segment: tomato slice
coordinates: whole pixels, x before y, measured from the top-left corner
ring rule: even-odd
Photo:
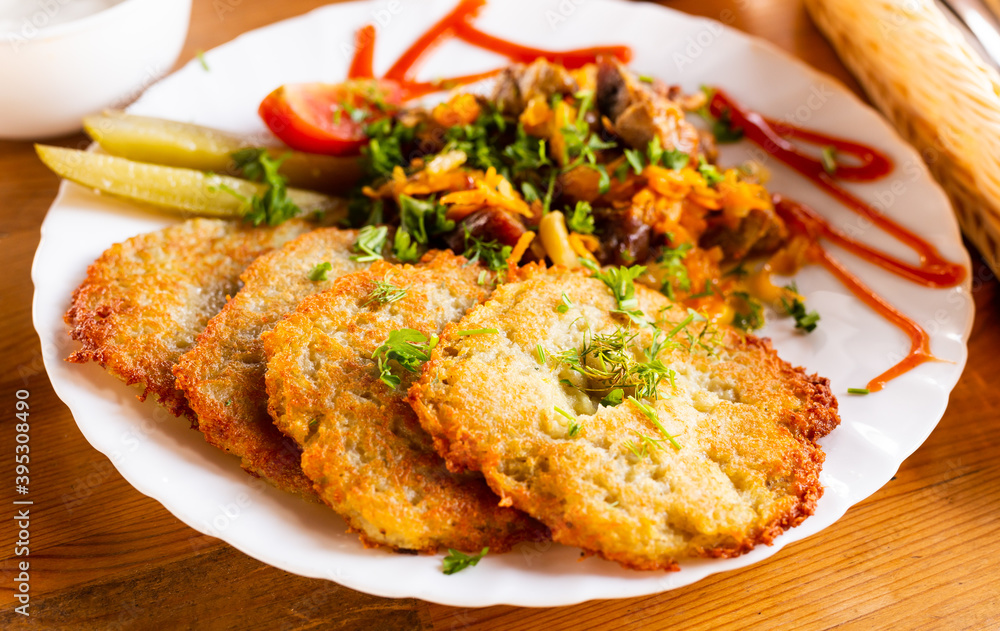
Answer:
[[[365,125],[396,112],[403,100],[403,92],[398,83],[386,80],[356,79],[337,84],[315,83],[291,84],[284,85],[271,92],[260,104],[258,113],[270,130],[290,147],[299,151],[332,155],[351,155],[359,153],[361,148],[368,140],[364,132]]]

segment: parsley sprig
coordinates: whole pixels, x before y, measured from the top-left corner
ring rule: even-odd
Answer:
[[[794,318],[796,323],[795,328],[810,333],[816,329],[821,316],[815,311],[808,311],[803,301],[799,298],[798,289],[794,282],[785,287],[794,295],[790,301],[787,297],[781,297],[781,303],[783,308],[787,314]]]
[[[455,228],[455,222],[446,218],[447,208],[433,199],[421,200],[405,195],[399,195],[400,225],[395,234],[393,244],[393,255],[402,262],[414,263],[418,260],[422,252],[430,242],[431,238],[437,235],[449,232]]]
[[[280,166],[291,154],[287,153],[277,159],[272,159],[266,148],[245,148],[233,153],[232,157],[236,167],[246,179],[264,183],[267,187],[262,195],[256,193],[249,199],[227,186],[222,185],[221,189],[241,200],[247,208],[243,218],[258,227],[262,223],[271,226],[278,225],[300,214],[302,210],[287,196],[287,178],[278,173]]]
[[[676,299],[675,295],[678,290],[688,292],[691,288],[691,280],[684,260],[690,251],[694,247],[692,243],[682,243],[675,248],[667,248],[662,251],[658,259],[660,265],[663,272],[663,280],[661,286],[662,293],[672,300]]]
[[[476,565],[489,552],[489,547],[484,547],[479,554],[469,555],[453,549],[448,548],[449,553],[443,560],[443,566],[442,570],[444,574],[450,575]]]
[[[646,271],[646,266],[616,267],[611,267],[603,271],[592,262],[586,259],[581,259],[581,263],[593,272],[594,277],[605,283],[612,292],[618,307],[613,313],[620,313],[628,316],[633,322],[645,326],[649,323],[642,311],[638,307],[638,300],[635,296],[636,291],[634,281]]]
[[[462,255],[469,260],[469,264],[481,263],[489,269],[495,271],[505,270],[507,266],[506,260],[510,257],[513,247],[502,244],[495,240],[487,241],[479,239],[470,233],[466,227],[465,234],[466,249]]]
[[[732,322],[734,326],[745,331],[751,331],[761,328],[765,323],[763,309],[763,305],[748,293],[743,291],[734,291],[730,296],[730,301],[734,311]]]
[[[664,150],[659,136],[655,136],[647,145],[645,153],[637,149],[625,149],[624,154],[628,165],[632,167],[635,174],[639,175],[647,165],[662,166],[672,170],[679,170],[686,166],[690,163],[690,155],[677,149]]]
[[[595,221],[592,213],[593,211],[591,204],[585,201],[578,201],[567,219],[567,226],[571,231],[582,234],[592,234],[595,229]]]
[[[332,268],[332,263],[325,261],[315,265],[307,275],[308,280],[315,282],[325,281],[328,280],[327,274]]]
[[[592,130],[587,118],[588,112],[592,109],[594,102],[594,93],[591,89],[577,92],[574,96],[578,103],[576,119],[565,126],[561,130],[564,148],[563,153],[563,171],[567,172],[580,165],[586,166],[598,172],[599,176],[599,193],[604,194],[610,190],[610,177],[604,165],[598,162],[598,152],[617,147],[617,143],[611,140],[604,140]]]
[[[419,331],[407,328],[391,331],[388,337],[372,354],[372,359],[377,361],[380,380],[392,389],[396,389],[401,382],[401,377],[394,373],[391,362],[410,372],[416,373],[424,363],[430,359],[430,353],[437,344],[438,340],[437,336],[428,337]]]

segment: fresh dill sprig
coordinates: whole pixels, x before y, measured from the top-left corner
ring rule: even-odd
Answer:
[[[376,281],[375,286],[368,298],[361,306],[366,306],[372,303],[376,303],[382,305],[389,304],[403,299],[407,295],[408,288],[402,288],[395,285],[389,281],[388,275],[382,280]]]
[[[642,398],[657,399],[659,384],[665,379],[672,380],[672,370],[656,358],[641,362],[636,359],[633,347],[638,334],[620,326],[612,333],[593,335],[586,331],[582,348],[566,350],[554,356],[557,360],[585,378],[588,382],[582,389],[588,392],[602,394],[602,403],[606,405],[616,405],[622,401],[626,392]]]
[[[679,450],[681,447],[674,437],[666,429],[662,424],[655,409],[635,397],[630,396],[628,399],[652,422],[663,436],[664,439],[670,442],[675,449]]]

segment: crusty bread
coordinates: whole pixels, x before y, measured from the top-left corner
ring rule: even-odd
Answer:
[[[396,390],[381,381],[373,354],[394,329],[410,328],[435,337],[446,323],[456,321],[489,293],[489,286],[477,283],[481,269],[450,253],[439,253],[420,267],[400,267],[377,261],[371,269],[340,277],[327,291],[305,299],[295,312],[262,336],[268,360],[266,382],[275,424],[303,448],[302,470],[314,483],[320,498],[343,516],[367,545],[385,545],[395,549],[431,552],[442,546],[475,552],[488,545],[492,551],[502,551],[523,540],[547,535],[545,528],[518,511],[502,507],[477,472],[454,474],[448,471],[406,400],[406,389],[417,375],[400,369],[402,382]],[[374,299],[378,281],[389,282],[406,292],[400,299],[386,304]]]
[[[198,426],[208,442],[241,458],[243,468],[282,489],[315,498],[311,483],[302,473],[300,464],[301,452],[297,444],[276,429],[268,412],[264,378],[266,362],[260,335],[293,310],[306,297],[329,288],[338,276],[365,268],[369,265],[352,260],[352,249],[358,231],[324,228],[307,233],[254,261],[241,276],[243,287],[209,323],[193,349],[183,355],[174,370],[178,386],[183,389],[198,420]],[[317,264],[330,263],[325,280],[311,280],[309,275]]]
[[[558,269],[525,273],[526,278],[497,288],[490,300],[447,328],[410,397],[422,423],[453,470],[480,470],[497,495],[551,527],[553,539],[636,569],[676,569],[678,558],[735,556],[771,539],[811,514],[822,491],[818,478],[824,455],[814,440],[837,425],[836,403],[825,379],[807,375],[779,359],[767,342],[729,332],[713,333],[694,321],[679,331],[657,356],[676,373],[658,385],[659,399],[647,403],[680,447],[676,448],[639,406],[628,399],[616,406],[598,404],[605,393],[557,357],[563,351],[575,352],[605,334],[636,335],[626,346],[636,362],[646,363],[656,329],[628,323],[605,284],[585,274]],[[637,286],[638,307],[664,331],[671,331],[689,315],[656,292]],[[498,329],[497,335],[459,335],[459,330]],[[565,294],[574,307],[559,312]]]
[[[931,172],[947,192],[965,235],[972,241],[995,273],[1000,273],[1000,73],[980,55],[934,0],[805,0],[805,7],[873,102],[889,118],[901,135],[918,149]]]
[[[181,355],[191,347],[210,319],[222,309],[227,299],[239,289],[239,275],[255,258],[312,229],[310,224],[296,220],[271,228],[256,228],[238,221],[193,219],[116,244],[103,253],[88,269],[87,278],[74,292],[72,304],[65,317],[72,337],[81,342],[82,348],[71,355],[67,361],[80,363],[95,361],[127,384],[140,386],[142,400],[150,393],[174,415],[186,414],[195,424],[195,419],[182,392],[176,388],[172,369]]]

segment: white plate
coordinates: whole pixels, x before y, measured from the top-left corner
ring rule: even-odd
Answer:
[[[766,330],[784,358],[830,378],[841,405],[842,425],[822,442],[828,456],[821,480],[827,489],[813,517],[767,546],[735,559],[685,562],[677,573],[635,573],[594,557],[578,563],[578,550],[551,544],[528,544],[509,554],[488,557],[477,567],[449,577],[441,574],[441,556],[404,556],[363,548],[331,511],[298,500],[254,481],[240,470],[236,460],[207,445],[199,434],[150,403],[137,403],[132,392],[95,365],[69,365],[61,360],[73,349],[62,320],[72,292],[84,277],[87,265],[113,243],[166,225],[166,220],[64,183],[45,221],[33,269],[35,287],[34,316],[52,386],[70,408],[82,432],[138,490],[154,498],[191,527],[220,538],[261,561],[300,575],[329,579],[362,592],[391,597],[413,597],[456,606],[516,605],[553,607],[592,599],[639,596],[687,585],[706,576],[763,561],[785,545],[821,531],[887,482],[935,427],[966,361],[966,340],[974,314],[969,285],[938,291],[917,286],[843,252],[836,252],[850,269],[931,332],[933,353],[946,362],[926,364],[892,382],[884,392],[866,397],[846,396],[846,388],[864,384],[903,356],[909,344],[902,333],[865,307],[821,268],[806,269],[797,279],[811,306],[823,315],[819,328],[809,336],[795,334],[787,320],[774,321]],[[653,6],[612,1],[506,0],[488,5],[477,23],[488,32],[545,48],[572,48],[604,43],[627,43],[635,50],[634,69],[695,90],[704,83],[719,85],[753,109],[831,133],[864,141],[889,153],[898,167],[891,179],[850,187],[867,200],[884,204],[891,217],[928,238],[949,259],[969,265],[949,204],[916,155],[879,117],[840,85],[760,41],[715,23]],[[264,132],[255,112],[260,99],[283,82],[343,79],[355,28],[380,19],[375,71],[383,71],[418,34],[452,7],[454,0],[426,2],[340,4],[248,33],[207,54],[208,73],[196,61],[149,89],[131,111],[244,132]],[[787,169],[773,163],[771,189],[812,205],[840,226],[895,254],[912,255]],[[475,72],[500,65],[499,57],[450,41],[435,51],[420,75],[429,78]],[[751,145],[727,147],[722,160],[728,165],[746,157]]]

